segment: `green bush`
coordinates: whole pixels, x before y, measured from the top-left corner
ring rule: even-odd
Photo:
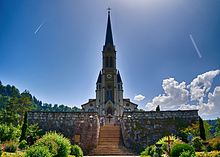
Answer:
[[[194,153],[193,153],[189,151],[184,151],[184,153],[183,151],[179,157],[196,157],[195,151]]]
[[[26,157],[52,157],[52,155],[49,150],[46,146],[33,146],[29,148],[26,153]]]
[[[167,143],[168,139],[168,136],[165,136],[163,137],[159,140],[158,141],[156,144],[162,144],[161,148],[162,150],[163,151],[168,152],[168,141]],[[184,142],[177,137],[175,136],[169,136],[170,140],[172,141],[172,145],[171,146],[175,145],[176,144],[180,144]]]
[[[191,154],[194,154],[195,152],[194,148],[191,146],[187,144],[177,144],[175,145],[174,145],[171,151],[171,157],[179,157],[180,156],[182,152],[186,151],[190,151]]]
[[[18,125],[18,127],[14,127],[12,124],[8,125],[4,124],[0,124],[0,136],[1,134],[0,139],[0,143],[4,143],[3,142],[12,140],[14,141],[18,141],[21,133],[21,131],[19,127]]]
[[[197,151],[201,151],[205,149],[205,146],[203,144],[203,140],[199,137],[194,137],[192,140],[192,145],[195,149]]]
[[[147,146],[145,150],[143,152],[142,151],[140,156],[142,157],[149,156],[153,156],[156,152],[156,146],[154,145],[150,145],[152,146]]]
[[[22,140],[19,144],[19,146],[17,146],[21,149],[24,149],[28,147],[27,142],[26,140]]]
[[[0,147],[0,157],[1,157],[2,151],[1,144]]]
[[[220,151],[212,151],[210,152],[196,152],[196,157],[220,157]]]
[[[70,154],[75,156],[76,157],[83,157],[83,152],[81,148],[82,147],[80,147],[77,145],[72,145],[71,148],[71,153]]]
[[[218,137],[210,139],[208,141],[208,148],[207,146],[208,151],[217,150],[219,150],[220,152],[220,138]]]
[[[45,132],[41,129],[40,128],[38,125],[39,124],[31,124],[33,125],[28,125],[26,132],[27,137],[32,137],[34,143],[37,139],[38,139],[44,135],[45,135]]]
[[[68,157],[68,156],[70,152],[71,146],[70,142],[67,138],[63,137],[63,135],[53,132],[49,132],[40,139],[36,141],[36,143],[32,146],[46,146],[49,150],[52,155],[52,156],[57,157]]]
[[[18,147],[16,142],[12,141],[7,141],[6,143],[5,141],[5,146],[4,151],[8,152],[12,152],[13,153],[17,151],[17,147]]]

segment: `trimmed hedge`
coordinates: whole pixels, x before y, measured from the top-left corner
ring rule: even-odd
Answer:
[[[193,147],[187,144],[178,144],[174,145],[171,151],[171,155],[169,156],[174,157],[178,157],[182,154],[181,153],[188,151],[189,151],[191,155],[195,154],[195,151]]]

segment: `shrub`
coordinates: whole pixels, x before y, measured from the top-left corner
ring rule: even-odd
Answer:
[[[20,152],[18,151],[14,153],[4,152],[3,152],[1,157],[25,157],[26,152]]]
[[[195,149],[196,151],[200,151],[205,149],[205,147],[202,142],[204,141],[199,137],[194,137],[192,140],[192,145]]]
[[[71,148],[71,153],[70,154],[75,156],[76,157],[83,157],[83,152],[81,148],[77,145],[72,145]]]
[[[152,146],[147,146],[145,150],[143,152],[142,151],[140,156],[143,157],[149,156],[153,156],[156,151],[156,146],[154,145],[150,145]]]
[[[41,129],[39,128],[38,124],[31,124],[33,125],[28,125],[26,132],[27,137],[31,137],[32,141],[28,141],[31,142],[27,144],[32,144],[38,139],[44,135],[45,135],[45,132]]]
[[[161,149],[166,152],[168,152],[168,146],[167,139],[168,141],[168,136],[165,136],[164,137],[160,139],[157,143],[158,144],[162,144]],[[171,138],[169,139],[173,141],[172,144],[173,145],[183,143],[183,141],[181,141],[178,137],[174,136],[169,136]]]
[[[0,139],[0,143],[7,141],[13,140],[14,141],[18,141],[19,137],[21,133],[19,126],[18,127],[14,127],[12,124],[8,125],[4,124],[0,124],[0,136],[1,134]]]
[[[175,145],[174,145],[171,151],[171,157],[179,157],[180,156],[182,152],[186,151],[190,151],[191,154],[194,154],[195,152],[194,148],[191,146],[187,144],[177,144]]]
[[[9,152],[13,152],[13,153],[17,151],[17,147],[18,147],[16,142],[12,141],[7,141],[6,143],[5,141],[5,146],[4,151]]]
[[[19,144],[19,146],[17,146],[21,149],[24,149],[28,147],[27,142],[26,140],[22,140]]]
[[[183,151],[179,157],[196,157],[196,155],[194,151],[193,153],[189,151],[184,151],[184,153]]]
[[[33,146],[29,148],[26,153],[26,157],[52,157],[52,155],[49,150],[46,146]]]
[[[219,157],[220,155],[220,151],[213,151],[209,152],[196,152],[196,157]]]
[[[1,144],[0,147],[0,157],[1,157],[2,151]]]
[[[213,138],[209,140],[208,141],[209,144],[207,148],[209,150],[207,151],[218,150],[220,151],[220,138],[218,137],[214,138]]]
[[[53,132],[49,132],[40,139],[36,141],[36,143],[32,146],[46,146],[49,150],[52,155],[52,156],[59,157],[67,157],[69,155],[71,147],[70,142],[67,138],[63,137],[63,135]]]

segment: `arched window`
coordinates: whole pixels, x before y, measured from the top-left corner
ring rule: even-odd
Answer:
[[[105,66],[108,67],[109,67],[109,57],[106,57],[105,60]]]
[[[107,86],[109,87],[106,89],[106,101],[110,100],[113,101],[113,92],[111,86]]]
[[[110,57],[110,67],[113,67],[113,57]]]

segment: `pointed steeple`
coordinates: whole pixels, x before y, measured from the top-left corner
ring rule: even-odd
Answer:
[[[113,39],[111,26],[110,13],[110,8],[108,8],[108,17],[107,26],[106,33],[105,46],[108,44],[111,44],[113,47],[114,43],[113,45]]]
[[[96,84],[99,83],[101,83],[102,76],[101,71],[100,71]]]
[[[122,83],[122,81],[119,71],[118,72],[117,77],[117,81],[118,83]]]

